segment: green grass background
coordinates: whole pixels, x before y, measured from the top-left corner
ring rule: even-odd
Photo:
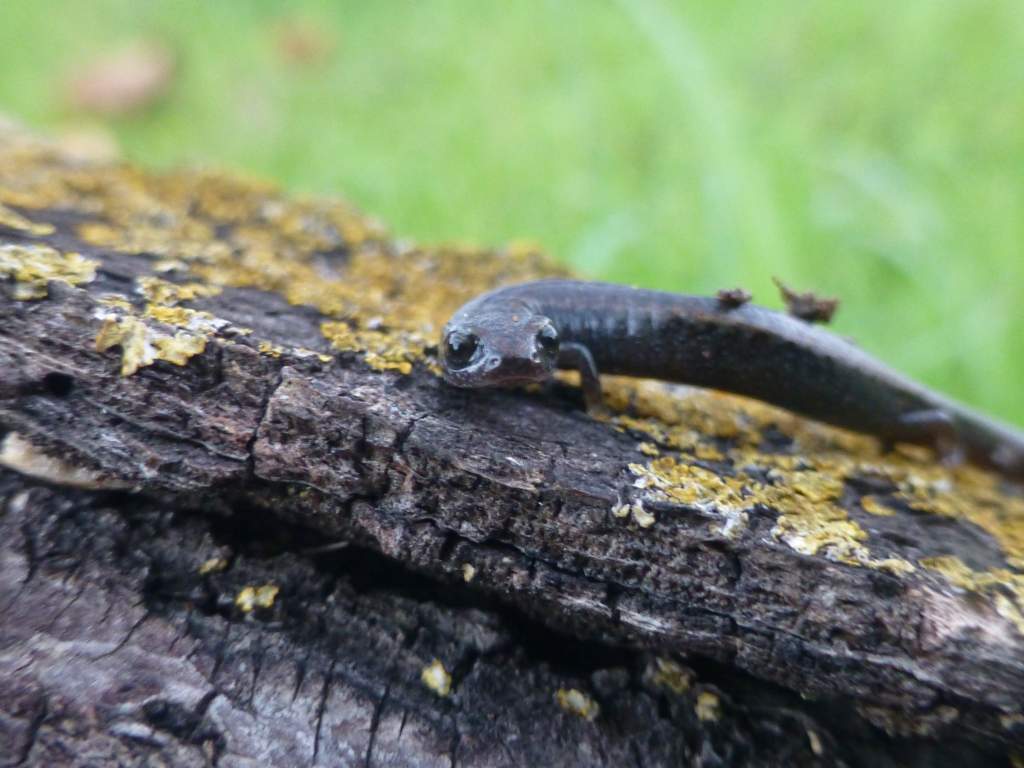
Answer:
[[[198,162],[248,170],[298,191],[348,197],[400,233],[426,242],[533,240],[584,275],[690,292],[744,285],[764,304],[779,306],[770,276],[843,299],[835,328],[889,362],[936,387],[1018,423],[1024,423],[1024,253],[1024,17],[1019,0],[861,0],[857,2],[617,0],[572,4],[556,0],[392,2],[314,0],[286,3],[218,0],[5,0],[0,11],[0,110],[51,131],[77,120],[63,103],[61,84],[86,61],[139,35],[167,41],[180,55],[181,69],[169,97],[158,108],[110,124],[129,158],[152,167]],[[298,68],[281,59],[275,41],[281,21],[298,17],[317,27],[335,46],[328,60]]]

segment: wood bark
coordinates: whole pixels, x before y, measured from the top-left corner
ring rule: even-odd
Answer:
[[[347,315],[288,300],[288,275],[271,286],[230,284],[175,304],[228,321],[180,365],[159,359],[123,376],[124,349],[96,349],[115,292],[133,303],[115,319],[141,315],[138,279],[156,274],[177,286],[210,278],[196,266],[187,276],[157,271],[177,247],[192,254],[177,216],[199,216],[209,176],[159,177],[75,162],[51,147],[8,135],[0,161],[0,202],[17,217],[0,226],[0,243],[78,252],[99,263],[94,279],[48,280],[45,298],[17,299],[29,276],[9,273],[0,302],[0,504],[0,765],[375,765],[404,766],[607,765],[1010,765],[1024,744],[1024,629],[1015,625],[1011,586],[969,590],[921,567],[906,573],[840,561],[828,548],[804,554],[772,534],[780,514],[766,505],[752,506],[740,535],[729,535],[715,509],[668,500],[648,503],[658,522],[645,528],[614,514],[633,485],[639,435],[587,416],[573,387],[560,384],[536,393],[454,391],[430,371],[430,340],[407,372],[383,369],[358,349],[339,352],[323,333],[323,322]],[[877,519],[862,512],[856,496],[871,479],[849,479],[840,505],[872,535],[873,553],[918,560],[951,553],[980,571],[1018,572],[999,538],[965,518],[904,508]],[[421,269],[423,254],[378,234],[356,247],[341,233],[335,246],[314,245],[301,255],[330,279],[343,284],[356,256]],[[495,279],[508,253],[456,257],[439,248],[429,258]],[[110,203],[127,184],[141,185],[147,218],[119,219]],[[91,220],[120,231],[118,245],[98,245],[82,226]],[[436,658],[451,677],[445,696],[420,677]],[[988,500],[995,513],[1019,503],[1019,490],[1003,488]],[[245,260],[238,238],[256,207],[231,214],[237,260]],[[143,321],[169,339],[179,330],[152,317]],[[20,187],[28,167],[42,179],[29,193]],[[163,232],[164,253],[153,253],[153,228]],[[210,224],[211,237],[227,239],[222,221]],[[291,202],[259,188],[279,208]],[[287,225],[263,215],[264,230]]]

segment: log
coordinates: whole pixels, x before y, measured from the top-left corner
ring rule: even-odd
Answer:
[[[532,391],[452,390],[439,379],[436,350],[440,325],[462,300],[495,285],[559,272],[527,244],[495,250],[414,246],[342,202],[292,199],[263,182],[203,171],[144,172],[128,165],[90,162],[12,127],[0,137],[0,765],[472,765],[1019,765],[1024,744],[1024,492],[974,467],[942,468],[926,451],[878,444],[751,401],[649,382],[609,381],[612,416],[588,417],[571,377]]]

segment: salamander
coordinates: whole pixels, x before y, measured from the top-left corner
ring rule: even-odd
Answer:
[[[907,378],[843,338],[785,314],[750,304],[601,283],[566,280],[544,280],[500,288],[475,298],[457,310],[444,328],[441,352],[444,379],[457,387],[489,387],[546,381],[557,367],[578,370],[586,405],[592,409],[602,407],[600,373],[650,378],[716,389],[755,398],[832,425],[876,436],[887,443],[904,442],[932,446],[948,464],[964,458],[1018,480],[1024,479],[1024,432],[986,417]]]

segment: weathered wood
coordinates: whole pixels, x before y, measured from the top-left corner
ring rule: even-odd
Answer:
[[[303,764],[346,765],[1007,764],[1024,741],[1024,497],[971,467],[948,473],[922,454],[884,454],[872,443],[737,399],[625,382],[610,387],[618,414],[609,422],[588,418],[575,389],[562,384],[534,393],[455,391],[438,380],[432,344],[447,312],[481,288],[551,270],[532,250],[417,249],[395,242],[371,222],[337,203],[293,202],[260,185],[204,174],[147,175],[129,168],[75,163],[47,144],[10,132],[0,135],[0,243],[20,246],[0,251],[0,408],[3,517],[0,529],[0,764]],[[451,674],[451,690],[443,696],[420,680],[434,658]]]

